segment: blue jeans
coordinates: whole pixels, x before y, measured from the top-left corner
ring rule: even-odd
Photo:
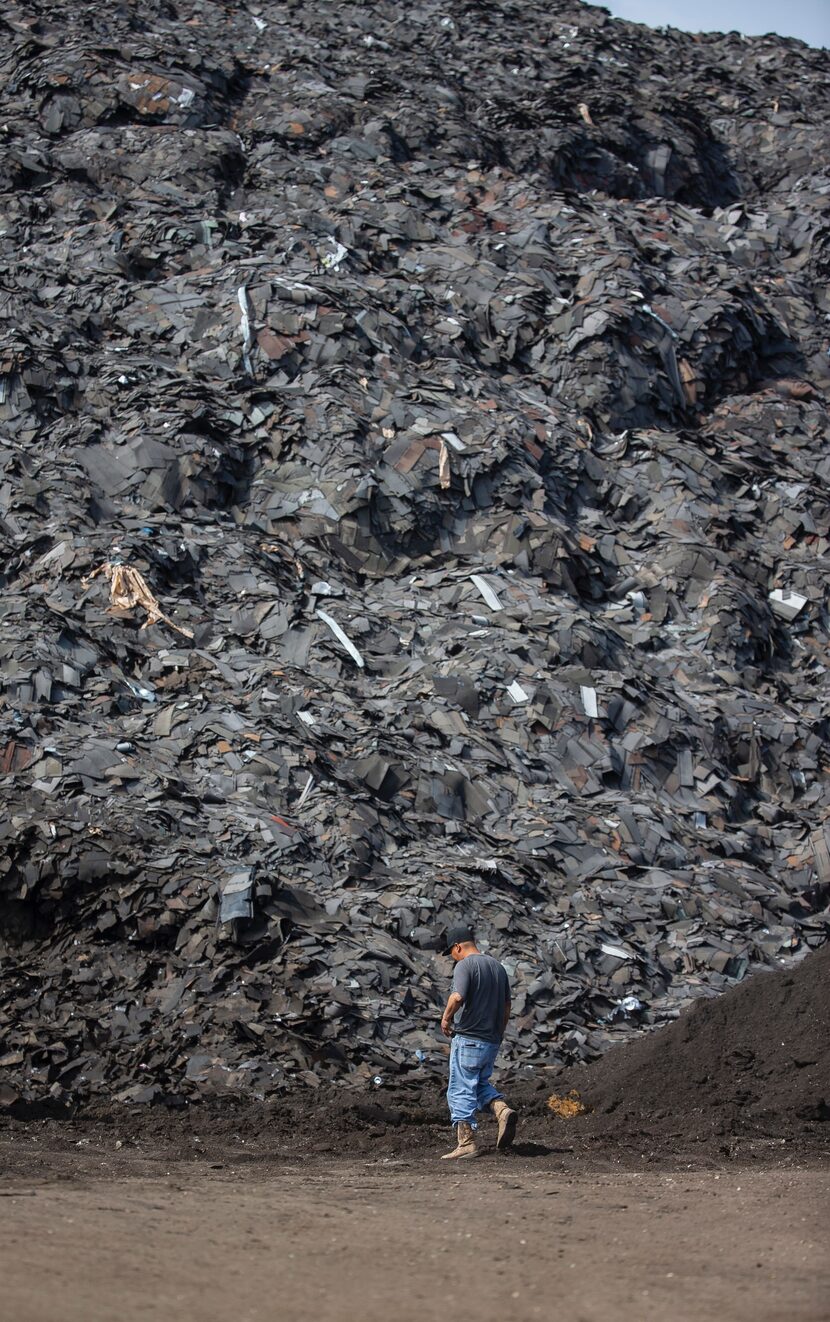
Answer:
[[[447,1097],[453,1125],[466,1122],[476,1129],[476,1112],[484,1109],[493,1101],[503,1096],[489,1081],[499,1049],[499,1044],[456,1035],[451,1043]]]

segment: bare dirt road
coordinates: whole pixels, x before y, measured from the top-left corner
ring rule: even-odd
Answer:
[[[279,1318],[300,1322],[418,1322],[459,1312],[483,1322],[521,1322],[554,1317],[576,1322],[783,1322],[821,1322],[830,1316],[830,1273],[826,1237],[830,1171],[800,1167],[618,1170],[580,1169],[553,1154],[486,1158],[451,1168],[425,1156],[310,1157],[271,1161],[237,1151],[217,1160],[176,1161],[89,1146],[38,1157],[27,1179],[23,1138],[6,1142],[0,1202],[0,1272],[3,1317],[10,1322],[257,1322]]]

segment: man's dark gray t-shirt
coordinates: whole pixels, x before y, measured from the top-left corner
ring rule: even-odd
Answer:
[[[454,1029],[460,1035],[498,1044],[502,1041],[506,1005],[510,1000],[510,985],[505,969],[498,961],[486,954],[469,955],[455,965],[452,990],[462,996],[464,1003],[454,1018]]]

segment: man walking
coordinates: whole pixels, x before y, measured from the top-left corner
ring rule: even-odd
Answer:
[[[476,1140],[476,1112],[489,1109],[498,1122],[497,1150],[506,1152],[515,1137],[517,1116],[489,1080],[510,1014],[511,1000],[509,981],[503,965],[477,949],[472,927],[467,924],[449,928],[441,952],[451,957],[455,965],[452,989],[440,1023],[443,1033],[452,1039],[447,1097],[452,1123],[457,1126],[457,1147],[443,1159],[469,1159],[481,1155]]]

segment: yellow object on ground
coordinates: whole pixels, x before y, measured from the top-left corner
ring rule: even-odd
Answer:
[[[555,1114],[563,1118],[569,1118],[586,1113],[589,1109],[580,1099],[575,1089],[565,1096],[554,1094],[549,1097],[547,1103],[549,1109]]]

